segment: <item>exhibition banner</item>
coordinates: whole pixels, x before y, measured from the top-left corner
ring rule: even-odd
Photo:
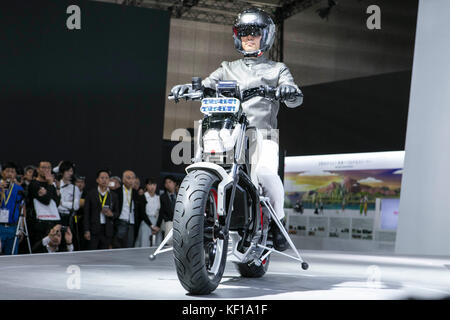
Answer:
[[[285,208],[287,208],[290,233],[310,237],[333,238],[365,240],[375,240],[375,232],[385,230],[396,231],[404,156],[404,151],[388,152],[309,156],[285,157]]]
[[[322,213],[326,210],[338,212],[355,212],[367,217],[368,211],[375,209],[375,198],[399,198],[404,155],[403,151],[397,152],[386,152],[351,154],[293,157],[285,157],[285,192],[286,196],[285,207],[292,208],[296,206],[305,209],[313,209],[315,213]]]

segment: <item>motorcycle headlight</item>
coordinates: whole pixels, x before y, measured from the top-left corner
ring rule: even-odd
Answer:
[[[208,129],[203,136],[203,148],[205,153],[221,153],[225,152],[225,149],[221,138],[220,137],[219,132],[221,132],[217,129]]]

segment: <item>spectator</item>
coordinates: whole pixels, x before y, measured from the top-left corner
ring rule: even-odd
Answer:
[[[167,191],[160,196],[161,207],[156,225],[152,228],[153,230],[153,234],[157,234],[158,232],[163,231],[164,233],[164,238],[169,233],[173,226],[173,218],[176,199],[176,186],[177,184],[174,177],[170,176],[166,176],[164,180],[164,186]]]
[[[117,195],[108,188],[109,182],[109,171],[105,170],[98,171],[96,181],[98,185],[97,189],[92,189],[88,194],[86,198],[84,210],[84,215],[83,219],[84,223],[84,237],[89,243],[88,250],[103,249],[109,249],[112,243],[114,230],[114,219],[119,216],[119,204]]]
[[[16,181],[17,166],[13,162],[8,162],[3,164],[1,174],[2,178],[0,182],[0,195],[1,199],[0,216],[0,241],[2,244],[2,248],[0,251],[7,255],[13,254],[17,254],[19,245],[18,241],[13,253],[12,251],[20,213],[20,208],[23,204],[23,200],[24,190]]]
[[[61,224],[57,224],[49,231],[47,236],[40,241],[36,243],[33,247],[32,251],[35,253],[50,253],[63,252],[67,251],[70,252],[74,250],[72,242],[72,234],[69,227],[66,231],[64,235],[64,243],[62,240],[62,228]]]
[[[59,173],[63,179],[59,182],[61,195],[61,200],[58,209],[61,219],[63,226],[70,226],[73,231],[73,226],[75,222],[73,219],[74,212],[79,209],[79,203],[81,196],[81,192],[75,184],[72,184],[72,179],[74,172],[74,168],[72,163],[68,161],[63,161],[59,166]]]
[[[140,181],[139,177],[136,176],[134,180],[133,187],[134,190],[138,191],[140,187]]]
[[[110,182],[109,186],[110,190],[112,190],[114,191],[120,188],[122,183],[120,177],[116,176],[114,176],[110,178]]]
[[[146,204],[145,208],[146,214],[152,225],[156,225],[158,217],[160,208],[160,199],[156,192],[157,187],[156,180],[152,179],[146,179],[146,191],[144,195],[146,200]],[[157,233],[156,235],[152,235],[151,225],[147,224],[145,220],[141,222],[138,235],[136,242],[136,247],[148,247],[151,245],[159,245],[162,240],[162,233]],[[150,237],[152,237],[152,241],[150,241]]]
[[[33,179],[35,178],[36,172],[36,167],[32,165],[29,165],[24,168],[24,173],[22,181],[22,186],[26,192],[28,189],[28,187]]]
[[[141,186],[140,180],[139,177],[136,177],[135,182],[133,186],[133,189],[137,191],[140,196],[144,196],[145,191]]]
[[[85,200],[87,196],[87,192],[85,186],[86,186],[85,181],[85,177],[83,176],[75,175],[75,185],[77,186],[81,193],[80,199],[79,203],[80,203],[79,207],[80,207],[76,213],[75,218],[78,225],[79,226],[78,235],[77,235],[80,240],[80,250],[84,250],[88,248],[88,244],[84,237],[84,208]]]
[[[81,198],[86,198],[82,196],[85,195],[87,194],[87,191],[85,189],[86,184],[85,183],[85,177],[83,176],[75,175],[75,185],[77,186],[81,193]],[[81,203],[80,201],[80,206],[82,206]]]
[[[15,179],[15,183],[20,186],[22,186],[23,180],[23,169],[19,166],[17,166],[16,170]]]
[[[75,184],[80,191],[79,209],[78,212],[81,216],[82,209],[84,206],[85,201],[87,194],[85,179],[85,178],[86,177],[82,176],[75,175]]]
[[[51,173],[51,163],[48,161],[40,161],[37,169],[38,177],[29,184],[29,199],[31,207],[31,214],[26,216],[30,223],[28,224],[30,227],[30,237],[33,243],[41,242],[49,233],[49,230],[53,229],[57,224],[61,224],[61,219],[57,207],[60,201],[60,193],[55,186],[54,182],[54,178]]]
[[[24,190],[25,194],[24,196],[25,198],[25,208],[28,210],[33,207],[30,203],[30,197],[28,196],[29,192],[29,186],[31,182],[35,179],[37,175],[36,166],[32,165],[27,165],[24,169],[24,174],[22,179],[22,183],[21,185]],[[29,248],[26,241],[24,241],[19,243],[19,254],[25,253],[29,254]]]
[[[136,190],[133,189],[136,177],[134,172],[130,170],[126,170],[123,174],[122,180],[123,184],[122,188],[117,189],[116,192],[119,202],[119,210],[120,214],[119,217],[115,222],[115,226],[114,247],[119,248],[126,248],[133,247],[137,236],[138,231],[137,229],[142,219],[146,220],[149,226],[152,224],[145,213],[145,205],[144,198],[139,196]]]

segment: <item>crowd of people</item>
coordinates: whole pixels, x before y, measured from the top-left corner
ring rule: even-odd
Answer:
[[[171,229],[178,185],[176,180],[172,175],[164,178],[164,186],[165,192],[160,195],[157,188],[157,181],[153,178],[147,178],[142,186],[140,180],[132,170],[125,170],[121,176],[115,176],[107,169],[98,170],[96,176],[96,185],[87,189],[85,177],[74,174],[74,164],[69,161],[61,161],[54,169],[50,161],[40,161],[36,166],[30,165],[22,169],[13,162],[6,162],[1,165],[0,195],[1,199],[0,216],[0,253],[5,255],[25,253],[50,253],[66,251],[145,247],[159,245],[164,237]]]

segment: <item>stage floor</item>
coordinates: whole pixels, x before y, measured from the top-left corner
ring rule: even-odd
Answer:
[[[41,254],[0,257],[0,299],[108,299],[165,299],[339,299],[441,299],[450,296],[450,257],[421,257],[394,255],[366,254],[328,251],[302,251],[303,257],[311,267],[306,271],[302,270],[297,262],[286,257],[273,254],[268,273],[263,278],[255,279],[241,278],[230,261],[227,265],[222,282],[213,294],[206,296],[192,296],[187,294],[178,281],[171,252],[162,253],[153,261],[149,261],[148,256],[155,248],[126,249],[50,254]],[[74,284],[70,266],[78,266],[80,271],[80,288],[68,289]]]

